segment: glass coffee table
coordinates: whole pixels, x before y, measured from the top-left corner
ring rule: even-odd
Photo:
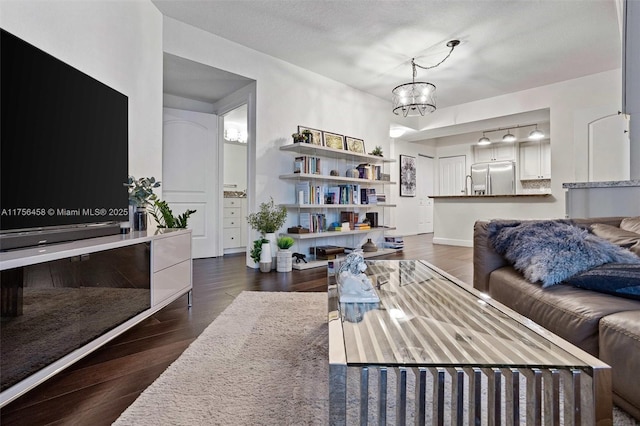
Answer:
[[[563,424],[612,425],[611,367],[487,296],[424,261],[400,260],[368,260],[366,273],[371,280],[380,299],[380,303],[340,303],[335,277],[329,276],[329,363],[330,425],[375,423],[382,424]]]

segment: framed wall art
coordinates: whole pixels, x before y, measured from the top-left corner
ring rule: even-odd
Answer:
[[[407,197],[416,197],[416,161],[415,157],[404,155],[400,155],[400,196]]]
[[[345,139],[346,148],[347,150],[352,152],[365,154],[365,151],[364,140],[346,136]]]
[[[298,133],[302,133],[303,131],[307,131],[311,132],[312,137],[310,142],[311,144],[323,146],[323,142],[322,131],[320,130],[315,129],[302,126],[298,126]]]
[[[344,143],[344,136],[342,135],[332,133],[324,131],[323,134],[324,145],[327,147],[340,150],[345,150]]]

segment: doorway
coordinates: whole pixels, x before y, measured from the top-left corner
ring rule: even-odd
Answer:
[[[418,212],[419,216],[418,221],[418,234],[433,233],[433,200],[429,197],[434,195],[435,184],[434,183],[434,158],[419,153],[418,158],[418,183],[417,187],[418,197]]]

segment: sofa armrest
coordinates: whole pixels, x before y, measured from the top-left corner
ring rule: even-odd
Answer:
[[[474,225],[473,254],[474,273],[473,274],[473,286],[480,291],[488,293],[489,289],[489,277],[491,272],[509,264],[507,260],[496,252],[489,242],[487,229],[489,221],[476,221]]]

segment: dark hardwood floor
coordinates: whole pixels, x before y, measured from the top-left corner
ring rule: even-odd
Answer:
[[[185,295],[96,351],[0,410],[0,422],[3,426],[18,425],[110,425],[189,345],[234,299],[241,291],[326,291],[326,267],[288,273],[263,273],[245,267],[244,254],[216,258],[195,260],[193,264],[193,308],[187,309]],[[405,237],[405,250],[377,259],[424,259],[467,283],[472,283],[472,248],[432,245],[432,234],[416,236]]]

